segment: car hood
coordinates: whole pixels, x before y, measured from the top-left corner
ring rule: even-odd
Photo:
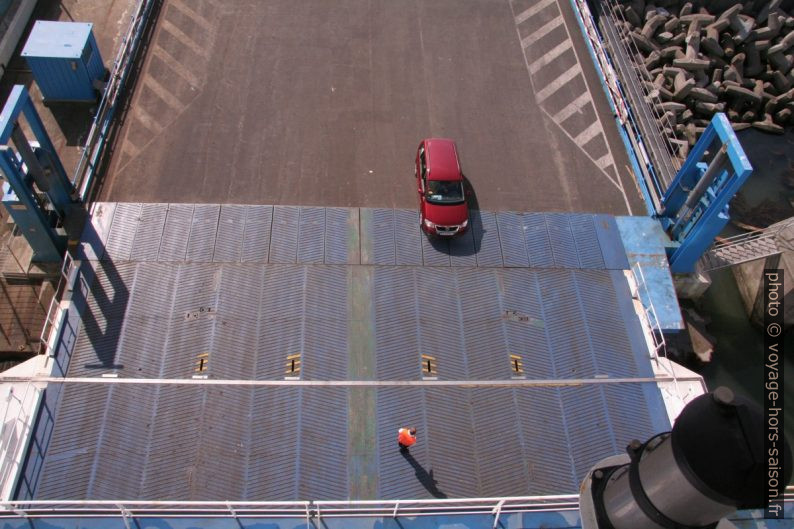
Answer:
[[[458,225],[463,223],[468,217],[467,205],[465,203],[450,205],[442,205],[425,202],[425,218],[436,224],[445,225]]]

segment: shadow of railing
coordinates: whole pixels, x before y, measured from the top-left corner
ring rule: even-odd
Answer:
[[[120,338],[124,322],[124,317],[129,302],[130,292],[112,257],[108,255],[105,245],[91,222],[87,222],[83,235],[84,243],[98,260],[86,261],[81,268],[82,279],[79,283],[81,287],[74,290],[72,300],[76,307],[80,307],[82,329],[96,356],[96,363],[83,364],[82,368],[99,370],[114,369],[123,369],[124,366],[116,363]]]
[[[112,370],[124,368],[116,362],[124,317],[129,302],[130,292],[114,261],[106,253],[105,245],[91,222],[86,222],[83,233],[84,246],[77,251],[79,257],[96,256],[95,260],[86,259],[77,266],[64,266],[65,289],[57,306],[58,312],[51,331],[56,337],[48,343],[47,352],[54,360],[53,376],[65,377],[69,373],[76,346],[83,332],[82,339],[87,340],[95,354],[96,362],[83,364],[82,369]],[[63,389],[63,384],[50,383],[45,390],[34,424],[33,431],[18,483],[15,498],[33,498],[54,428],[54,409]],[[73,257],[70,253],[65,262],[70,263]],[[62,307],[60,301],[66,301],[67,307]]]
[[[81,238],[82,246],[66,254],[59,284],[48,313],[41,339],[42,347],[40,352],[53,358],[55,364],[52,376],[66,376],[77,343],[81,320],[83,332],[96,353],[98,363],[82,366],[88,369],[122,368],[115,361],[125,313],[129,299],[129,291],[112,258],[107,255],[106,246],[90,221],[84,224]]]
[[[51,439],[54,426],[54,417],[53,408],[58,399],[62,386],[61,384],[54,385],[50,384],[43,391],[40,403],[31,430],[31,436],[19,475],[13,498],[21,500],[27,500],[35,497],[35,490],[39,480],[48,446]]]

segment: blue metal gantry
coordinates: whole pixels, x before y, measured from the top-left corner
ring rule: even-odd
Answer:
[[[7,182],[3,186],[3,204],[33,250],[33,261],[60,261],[66,246],[66,235],[55,228],[58,222],[63,220],[74,201],[72,194],[74,190],[58,157],[54,147],[34,106],[27,89],[21,85],[15,85],[0,115],[0,169]],[[36,141],[29,142],[19,123],[21,115],[26,119]]]
[[[697,261],[708,248],[729,220],[729,202],[752,172],[752,167],[725,114],[717,113],[704,132],[663,197],[660,218],[663,227],[676,245],[668,249],[671,272],[676,273],[693,273]]]

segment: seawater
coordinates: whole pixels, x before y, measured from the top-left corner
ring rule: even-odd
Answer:
[[[764,347],[762,330],[751,323],[744,307],[733,273],[730,269],[722,269],[711,273],[712,284],[698,303],[701,314],[711,319],[706,329],[717,339],[711,361],[695,368],[704,378],[709,389],[712,390],[720,386],[727,386],[737,394],[746,397],[764,407]],[[783,381],[783,390],[785,402],[784,417],[784,430],[790,445],[794,451],[794,357],[794,327],[785,334],[783,342],[787,345],[784,351],[782,364],[785,375]]]

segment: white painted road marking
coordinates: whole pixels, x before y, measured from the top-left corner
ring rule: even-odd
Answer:
[[[200,81],[191,69],[187,67],[180,61],[172,56],[168,50],[160,46],[155,46],[152,50],[152,54],[164,62],[169,69],[189,83],[191,86],[195,86],[199,85]]]
[[[568,50],[572,49],[572,45],[571,41],[567,39],[547,52],[537,60],[530,65],[529,68],[530,73],[534,75],[542,68],[555,60]]]
[[[564,25],[563,17],[560,15],[539,28],[523,39],[522,40],[522,47],[525,49],[556,29]]]
[[[602,130],[599,122],[596,120],[591,123],[585,130],[581,132],[575,137],[575,141],[577,145],[583,147],[599,134],[603,131]]]
[[[196,98],[205,82],[210,60],[210,52],[217,36],[215,24],[209,20],[217,17],[218,4],[213,0],[204,0],[215,7],[214,12],[201,15],[188,0],[169,0],[166,13],[179,14],[170,20],[166,16],[159,23],[164,37],[157,36],[151,43],[149,53],[166,67],[153,70],[147,65],[148,75],[144,76],[143,85],[167,105],[168,109],[158,108],[151,98],[136,96],[133,115],[137,124],[128,128],[122,141],[120,151],[128,157],[121,157],[116,170],[121,171],[149,145],[156,140],[169,123],[185,111]],[[134,144],[133,139],[145,137],[140,134],[134,135],[137,126],[142,126],[149,132],[148,139],[141,145]],[[200,60],[187,62],[180,56],[182,46],[195,53]],[[175,82],[179,78],[186,83]]]
[[[536,98],[539,104],[541,103],[564,86],[582,72],[581,68],[578,62],[577,62],[563,74],[555,79],[544,88],[536,93]]]
[[[556,123],[560,124],[576,113],[580,112],[590,101],[590,97],[589,93],[585,91],[585,92],[581,94],[573,101],[567,105],[561,110],[552,116],[552,118]]]
[[[535,15],[541,11],[545,8],[554,3],[557,0],[541,0],[540,2],[534,5],[527,9],[523,12],[515,17],[515,24],[518,25]]]
[[[591,103],[595,112],[594,93],[581,67],[582,60],[573,45],[573,38],[563,16],[564,8],[558,0],[539,0],[516,16],[514,0],[509,0],[531,85],[538,105],[560,128],[567,137],[582,149],[582,153],[599,169],[601,174],[621,192],[630,215],[632,211],[621,178],[616,166],[601,118],[596,111],[594,119],[583,131],[570,131],[563,123],[574,115],[579,113]],[[548,99],[581,75],[584,86],[583,91],[561,109],[552,114],[545,103]],[[545,67],[559,60],[569,50],[573,51],[576,63],[561,75],[551,79],[553,73]],[[553,4],[556,11],[555,17],[525,36],[528,28],[519,26],[549,8],[547,15],[551,14]],[[544,50],[534,44],[561,27],[567,38],[549,50]],[[583,147],[597,137],[602,137],[607,148],[607,153],[596,160]],[[563,103],[560,99],[568,100],[575,96],[569,92],[560,92],[560,97],[555,100],[556,106]],[[579,125],[567,124],[570,129]]]
[[[597,160],[595,162],[598,167],[603,170],[609,166],[613,164],[612,156],[609,152]]]
[[[167,32],[173,36],[178,41],[193,51],[197,55],[205,59],[209,59],[209,49],[192,39],[194,38],[165,18],[164,19],[160,22],[162,30]]]

